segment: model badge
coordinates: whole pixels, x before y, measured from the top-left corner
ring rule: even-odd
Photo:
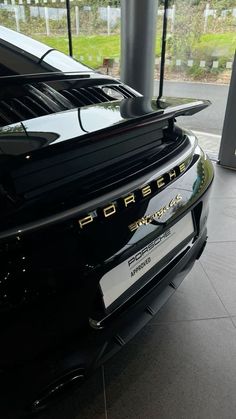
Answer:
[[[130,225],[129,226],[130,231],[134,231],[143,225],[147,225],[151,223],[152,223],[153,220],[157,220],[162,218],[163,215],[173,207],[175,206],[183,199],[181,195],[179,194],[174,198],[166,205],[161,208],[157,211],[150,215],[147,215],[138,220]]]

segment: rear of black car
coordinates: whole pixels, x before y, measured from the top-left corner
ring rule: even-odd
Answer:
[[[0,99],[0,161],[0,261],[0,319],[1,329],[0,364],[0,383],[3,403],[7,412],[13,398],[15,405],[26,411],[38,411],[83,381],[89,373],[124,345],[144,325],[153,317],[178,286],[204,248],[207,236],[206,226],[209,192],[213,177],[212,165],[198,145],[195,135],[175,125],[175,117],[192,114],[208,106],[208,102],[169,98],[163,98],[157,102],[143,97],[116,80],[84,70],[80,73],[67,74],[57,72],[49,73],[2,76]]]

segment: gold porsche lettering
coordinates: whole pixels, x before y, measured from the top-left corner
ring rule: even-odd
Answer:
[[[147,195],[151,194],[152,191],[150,185],[149,185],[145,186],[145,187],[141,189],[142,195],[144,197],[149,196]]]
[[[183,164],[182,162],[179,166],[179,169],[180,173],[184,172],[186,168],[185,163],[184,161]]]
[[[169,175],[169,177],[171,181],[175,178],[176,178],[177,175],[175,170],[174,169],[172,170],[168,173]]]
[[[165,186],[165,183],[163,175],[162,177],[158,178],[156,182],[157,184],[157,186],[160,190],[161,187]]]
[[[116,208],[114,204],[111,204],[111,205],[103,209],[104,216],[107,218],[108,217],[112,215],[116,212]]]
[[[91,215],[89,215],[85,217],[84,218],[79,220],[78,222],[81,228],[81,229],[86,225],[92,222],[93,222],[93,216]]]
[[[128,196],[124,198],[124,203],[126,207],[131,203],[135,203],[135,197],[133,193]]]
[[[140,189],[140,193],[136,196],[134,192],[133,192],[128,195],[118,199],[118,200],[113,203],[108,203],[107,206],[100,209],[101,212],[93,211],[82,218],[78,220],[78,223],[81,229],[82,229],[89,224],[93,223],[95,219],[99,219],[102,217],[107,218],[112,217],[119,212],[119,208],[126,207],[126,208],[139,202],[145,197],[154,195],[185,171],[187,167],[187,160],[177,166],[173,167],[173,169],[154,180],[149,184],[145,185]],[[141,225],[149,224],[155,217],[157,219],[162,217],[169,209],[176,205],[178,194],[177,197],[173,198],[168,205],[164,206],[157,211],[154,215],[148,216],[141,219],[134,223],[130,224],[129,228],[132,232]]]

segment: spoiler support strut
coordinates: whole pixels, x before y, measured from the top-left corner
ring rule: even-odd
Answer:
[[[67,26],[68,38],[69,50],[69,54],[72,58],[73,56],[72,37],[71,28],[71,23],[70,6],[70,0],[66,0],[67,18]]]
[[[167,28],[167,13],[169,4],[169,0],[165,0],[164,7],[163,25],[162,40],[161,60],[160,73],[159,92],[158,98],[157,99],[157,103],[159,100],[163,95],[164,74],[165,70],[165,60],[166,48]]]

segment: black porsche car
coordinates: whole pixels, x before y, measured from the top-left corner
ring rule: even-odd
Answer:
[[[213,166],[199,146],[194,134],[176,125],[176,116],[195,114],[209,105],[208,101],[164,97],[157,100],[144,97],[128,86],[113,78],[99,74],[57,51],[14,31],[0,27],[0,291],[0,320],[1,334],[0,357],[0,409],[6,413],[14,406],[15,411],[22,413],[38,412],[83,382],[89,374],[130,340],[158,311],[173,293],[203,251],[207,238],[208,197],[213,177]]]

